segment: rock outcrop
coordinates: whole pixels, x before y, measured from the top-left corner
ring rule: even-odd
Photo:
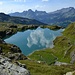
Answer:
[[[63,65],[68,65],[68,63],[56,61],[54,65],[60,66]]]
[[[9,52],[7,56],[9,58],[12,60],[26,60],[28,58],[26,56],[21,53],[13,53],[13,54]]]
[[[71,59],[70,63],[72,63],[72,65],[75,61],[75,48],[70,54]]]
[[[71,72],[67,72],[66,74],[63,75],[74,75],[75,71]]]
[[[5,57],[4,56],[0,55],[0,75],[30,75],[29,71],[25,68],[25,65],[22,65],[21,63],[17,64],[16,63],[12,63],[11,60],[9,58]],[[17,62],[18,63],[18,62]]]

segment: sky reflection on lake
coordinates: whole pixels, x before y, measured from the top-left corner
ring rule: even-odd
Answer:
[[[19,48],[20,46],[20,50],[21,49],[23,54],[27,55],[31,53],[36,50],[39,50],[45,48],[49,48],[47,47],[52,48],[53,46],[53,41],[56,37],[61,35],[62,29],[55,31],[51,30],[47,28],[43,29],[39,27],[40,28],[38,28],[35,30],[27,30],[23,32],[19,32],[15,34],[9,38],[5,39],[6,42],[9,43],[17,45]]]

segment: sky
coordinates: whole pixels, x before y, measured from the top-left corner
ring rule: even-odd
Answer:
[[[3,12],[7,14],[9,13],[18,12],[27,11],[25,10],[32,9],[33,11],[37,10],[41,11],[52,12],[58,10],[62,8],[73,7],[75,7],[75,0],[0,0],[0,12]]]

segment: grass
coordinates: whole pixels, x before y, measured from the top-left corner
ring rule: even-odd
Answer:
[[[75,41],[75,23],[73,23],[69,25],[63,33],[63,35],[69,38],[74,45]]]
[[[0,44],[1,49],[2,47],[2,52],[6,54],[7,53],[11,51],[10,48],[11,45],[9,44]]]
[[[47,50],[39,50],[41,51],[36,51],[31,55],[27,57],[31,58],[33,60],[42,61],[48,64],[51,64],[55,62],[57,58],[52,54],[48,52],[45,51]]]
[[[42,63],[40,63],[40,64],[34,61],[26,60],[19,60],[20,63],[25,64],[27,65],[27,69],[30,71],[31,75],[62,75],[66,74],[66,72],[74,71],[75,70],[75,66],[71,65],[64,66],[64,65],[61,66],[49,65]]]
[[[75,72],[72,74],[75,75]]]
[[[54,25],[43,25],[45,26],[41,26],[41,28],[48,28],[52,30],[57,30],[61,28],[60,26]]]

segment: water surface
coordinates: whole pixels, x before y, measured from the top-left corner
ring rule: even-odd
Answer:
[[[47,47],[52,48],[53,46],[53,40],[58,36],[63,35],[61,34],[62,30],[62,29],[55,31],[51,30],[47,28],[43,29],[39,27],[40,28],[38,28],[35,30],[27,30],[23,32],[18,32],[9,38],[8,38],[4,40],[8,43],[17,45],[22,51],[23,54],[27,55],[33,52],[33,51],[45,48],[49,48]]]

